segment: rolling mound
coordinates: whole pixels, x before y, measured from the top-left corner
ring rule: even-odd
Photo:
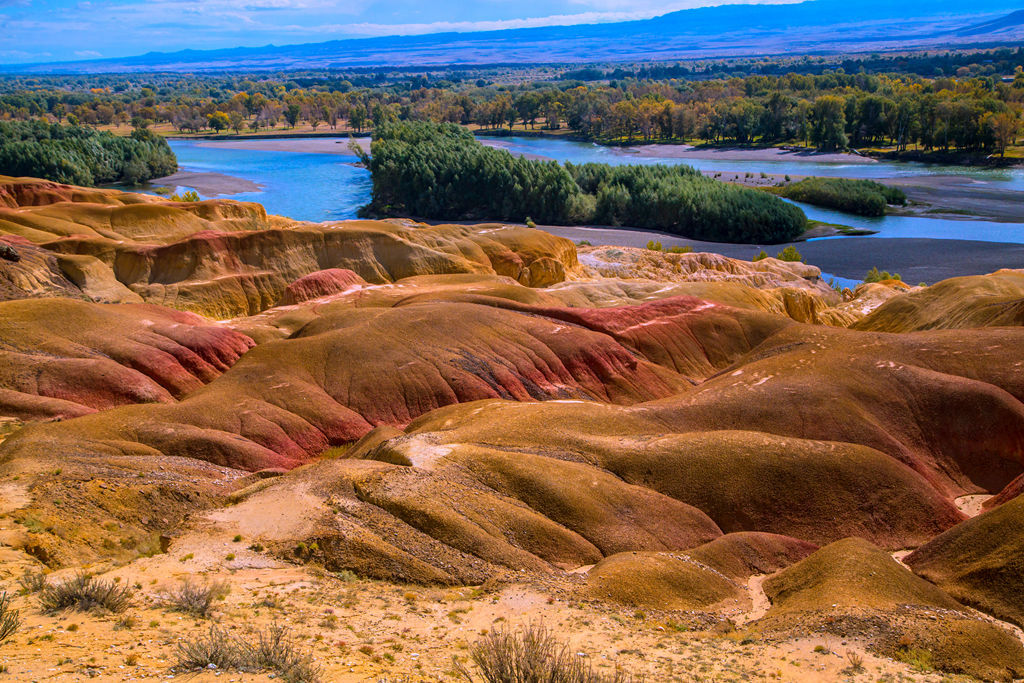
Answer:
[[[676,553],[643,553],[632,552],[613,555],[601,561],[587,573],[587,593],[590,598],[637,607],[662,610],[692,610],[713,611],[741,603],[745,596],[744,591],[727,577],[687,555]]]
[[[970,328],[1024,325],[1024,270],[1002,270],[988,275],[953,278],[922,289],[893,298],[853,325],[854,329],[888,332],[909,332],[917,330]]]
[[[734,580],[745,580],[751,576],[761,574],[770,574],[796,563],[816,551],[819,547],[808,542],[781,535],[757,532],[737,532],[728,534],[687,551],[688,556],[713,568]]]
[[[872,649],[887,656],[924,658],[941,671],[965,674],[988,680],[1012,680],[1024,673],[1024,647],[1008,630],[970,614],[944,591],[911,573],[882,551],[862,539],[850,538],[828,545],[807,558],[767,579],[762,585],[773,606],[755,626],[765,634],[817,630],[846,637],[854,633],[867,638]]]
[[[917,573],[942,588],[961,601],[1024,627],[1024,498],[1018,497],[953,528],[919,548],[904,560]]]
[[[262,588],[266,571],[444,586],[405,588],[474,597],[508,582],[515,597],[555,610],[561,598],[608,616],[636,608],[690,612],[697,628],[731,616],[769,643],[826,634],[869,644],[873,652],[988,679],[1024,675],[1024,650],[1009,632],[964,604],[1021,624],[1024,451],[1024,328],[1014,316],[1020,274],[1008,271],[903,291],[882,282],[838,294],[814,267],[768,259],[752,263],[705,254],[585,248],[528,227],[376,221],[307,224],[267,215],[259,205],[220,201],[191,203],[0,177],[0,542],[7,556],[53,568],[119,565],[181,568],[182,576],[217,567]],[[957,497],[992,493],[987,513],[969,520],[956,508]],[[446,598],[407,606],[407,614],[444,616]],[[464,617],[468,633],[495,623],[481,611]],[[911,548],[912,574],[887,554]]]
[[[218,377],[254,345],[251,340],[240,334],[211,324],[197,316],[150,305],[105,305],[60,298],[0,302],[0,413],[23,420],[67,418],[132,403],[170,403]]]

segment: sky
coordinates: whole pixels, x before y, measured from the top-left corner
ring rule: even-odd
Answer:
[[[148,52],[291,44],[383,35],[404,35],[453,31],[487,30],[642,19],[681,9],[723,4],[782,3],[796,0],[424,0],[363,0],[359,1],[301,0],[0,0],[0,64],[64,61],[132,56]]]

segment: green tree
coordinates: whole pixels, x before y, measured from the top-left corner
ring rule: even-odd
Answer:
[[[846,121],[844,100],[836,96],[827,95],[817,99],[813,105],[810,117],[810,140],[819,149],[823,151],[833,151],[847,148],[848,140],[845,131]]]
[[[231,124],[229,117],[227,114],[221,111],[215,111],[207,116],[208,126],[215,131],[219,132],[227,129]]]

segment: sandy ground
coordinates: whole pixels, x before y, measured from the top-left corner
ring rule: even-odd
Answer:
[[[749,638],[741,631],[707,630],[686,613],[649,613],[576,601],[537,585],[513,584],[492,590],[401,585],[335,576],[314,567],[283,564],[250,552],[238,552],[238,559],[225,561],[226,551],[242,546],[216,537],[192,536],[173,546],[168,554],[140,560],[102,575],[137,587],[132,607],[121,615],[67,612],[49,616],[40,613],[31,594],[14,599],[24,616],[24,626],[0,651],[0,663],[7,667],[7,681],[153,680],[173,677],[178,644],[202,638],[214,624],[235,637],[252,638],[253,632],[276,624],[288,627],[300,651],[311,653],[322,670],[323,681],[458,681],[452,658],[468,665],[469,647],[490,629],[542,623],[570,646],[570,651],[591,660],[595,670],[608,675],[617,669],[649,681],[806,681],[863,680],[941,681],[950,678],[917,672],[904,664],[867,654],[859,642],[821,635],[785,642],[765,642]],[[165,593],[185,579],[228,582],[230,592],[205,619],[168,610]],[[182,675],[186,681],[267,681],[272,676],[210,670]],[[865,669],[860,675],[845,675],[849,651],[863,656]]]
[[[880,182],[901,188],[906,194],[911,203],[925,205],[921,207],[911,207],[911,213],[924,217],[933,216],[970,219],[977,217],[1003,222],[1024,222],[1024,192],[1007,190],[994,183],[958,176],[931,176],[925,177],[884,179]]]
[[[157,187],[170,187],[174,188],[180,186],[194,188],[201,194],[208,197],[260,191],[264,189],[262,185],[248,180],[220,173],[206,172],[196,172],[183,170],[167,176],[150,180],[150,185]]]

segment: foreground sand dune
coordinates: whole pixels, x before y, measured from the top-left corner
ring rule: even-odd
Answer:
[[[259,205],[219,201],[191,203],[21,179],[0,179],[0,527],[1,577],[11,592],[25,567],[65,578],[81,567],[134,585],[134,609],[160,624],[161,593],[175,578],[198,575],[230,581],[235,590],[215,612],[223,623],[263,624],[282,617],[309,638],[329,680],[371,680],[404,673],[432,680],[455,676],[446,663],[493,621],[535,617],[558,623],[580,648],[605,648],[603,665],[668,680],[700,677],[687,662],[701,642],[751,645],[737,666],[749,679],[782,665],[781,646],[812,668],[775,677],[812,680],[847,669],[834,661],[814,663],[814,648],[841,639],[885,675],[927,677],[909,665],[995,680],[1024,677],[1024,647],[1009,622],[1022,624],[1020,546],[1024,456],[1024,331],[1019,311],[1024,275],[1013,270],[914,288],[892,281],[836,292],[808,264],[584,246],[518,225],[425,225],[407,221],[307,224],[267,215]],[[40,614],[29,589],[15,600],[33,629],[15,635],[0,654],[18,677],[69,666],[56,647],[39,657],[39,635],[65,618]],[[140,647],[139,675],[167,673],[167,647],[207,630],[203,620],[180,622]],[[91,637],[115,651],[136,636],[95,615],[82,633],[60,630],[61,643]],[[629,642],[649,647],[650,618],[677,647],[658,660],[635,656]],[[334,611],[307,615],[310,604],[342,605],[358,645],[336,644]],[[418,639],[380,656],[380,632],[405,625]],[[417,606],[424,596],[464,591],[448,615]],[[261,592],[277,580],[307,596],[306,607]],[[957,505],[966,496],[986,498],[983,514],[970,519]],[[115,681],[124,672],[107,656],[94,672]],[[472,629],[449,639],[473,610]],[[84,663],[63,673],[86,676]],[[358,591],[367,607],[348,603]]]

